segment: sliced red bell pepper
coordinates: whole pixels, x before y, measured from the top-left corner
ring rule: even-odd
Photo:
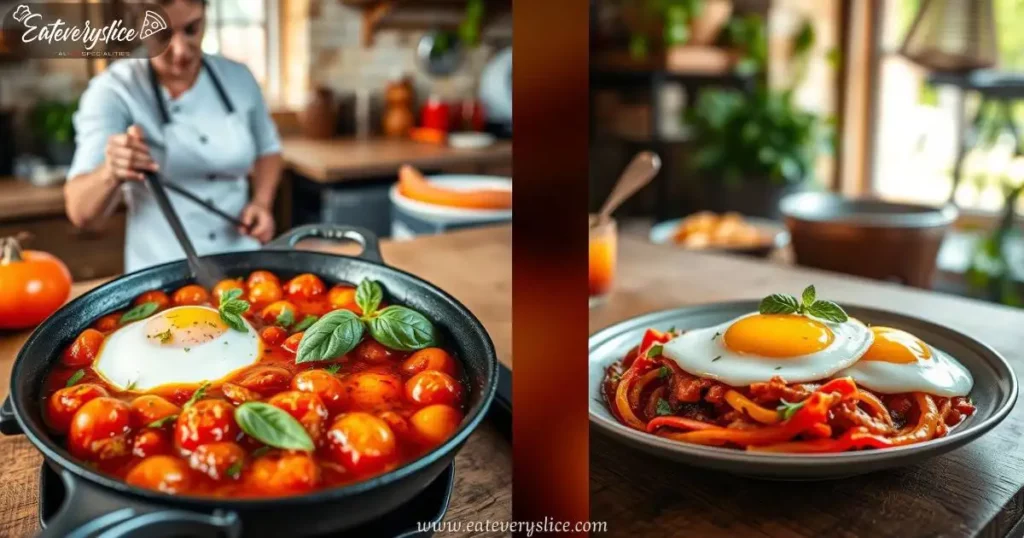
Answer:
[[[676,416],[660,416],[652,419],[647,425],[647,432],[652,433],[659,428],[664,427],[674,428],[682,430],[689,430],[694,431],[712,429],[725,429],[720,426],[702,421]]]
[[[647,355],[650,347],[656,344],[663,344],[669,341],[673,337],[669,332],[662,332],[655,329],[647,329],[641,341],[640,350],[642,355]]]

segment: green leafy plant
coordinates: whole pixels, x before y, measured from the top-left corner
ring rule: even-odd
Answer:
[[[459,25],[457,33],[461,42],[466,46],[471,48],[476,46],[480,43],[481,29],[485,12],[484,0],[468,0],[466,4],[465,16]]]
[[[67,143],[74,140],[73,116],[77,110],[78,105],[77,101],[68,102],[51,100],[39,102],[34,108],[31,115],[36,134],[42,141],[49,142]]]
[[[639,29],[631,34],[630,38],[629,49],[632,56],[637,59],[645,59],[652,48],[652,37],[648,32],[649,28],[660,27],[660,34],[661,44],[665,46],[685,45],[690,40],[690,27],[693,21],[702,11],[704,7],[704,0],[647,0],[640,3],[639,12],[637,16]]]
[[[1005,247],[1009,239],[1014,236],[1015,207],[1017,200],[1024,192],[1024,184],[1013,187],[1007,185],[1004,208],[998,225],[990,234],[981,240],[972,256],[971,261],[965,276],[969,287],[975,295],[1010,306],[1023,307],[1024,302],[1015,279]]]

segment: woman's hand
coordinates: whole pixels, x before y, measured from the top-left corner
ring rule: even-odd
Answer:
[[[251,203],[242,211],[241,220],[246,226],[246,228],[240,228],[239,232],[245,235],[252,237],[265,244],[273,238],[275,231],[275,222],[272,214],[269,209],[261,205],[255,203]]]
[[[108,178],[119,183],[126,181],[144,181],[143,171],[158,171],[159,167],[152,159],[141,128],[137,125],[133,125],[124,133],[113,135],[108,138],[105,153],[106,159],[104,164]]]

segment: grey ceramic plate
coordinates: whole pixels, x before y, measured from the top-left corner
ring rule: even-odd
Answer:
[[[697,306],[651,313],[613,325],[591,336],[589,340],[589,414],[592,425],[598,430],[625,444],[657,456],[702,467],[762,478],[807,480],[835,478],[917,463],[961,446],[989,430],[1005,418],[1015,404],[1018,390],[1015,375],[1006,360],[987,345],[954,330],[929,322],[896,313],[861,307],[847,307],[849,314],[867,323],[895,327],[912,333],[929,344],[950,354],[971,371],[975,384],[970,395],[978,410],[945,437],[919,444],[888,449],[830,454],[761,454],[735,449],[694,445],[665,439],[631,429],[616,421],[605,404],[600,392],[600,384],[607,366],[623,357],[629,349],[637,344],[647,328],[666,330],[672,327],[687,329],[711,326],[757,310],[756,300]]]

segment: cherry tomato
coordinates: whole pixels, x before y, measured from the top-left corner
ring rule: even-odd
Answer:
[[[286,330],[277,326],[271,326],[263,329],[260,334],[261,338],[266,345],[275,346],[280,345],[289,336]]]
[[[250,288],[257,284],[265,282],[271,282],[280,285],[280,280],[276,275],[268,271],[262,270],[258,270],[251,273],[245,282],[247,287]]]
[[[209,303],[210,297],[206,289],[201,286],[195,284],[191,284],[183,287],[174,292],[172,299],[174,306],[195,305],[200,305]]]
[[[133,427],[138,428],[147,427],[155,421],[161,420],[173,415],[179,415],[182,409],[161,396],[150,394],[137,397],[131,402]],[[168,424],[173,424],[173,422],[168,422]]]
[[[246,289],[244,283],[239,279],[225,279],[217,283],[213,289],[212,293],[214,302],[215,305],[219,305],[222,296],[227,292],[233,289],[237,289],[243,291],[240,297],[244,297]]]
[[[439,404],[425,407],[419,410],[410,417],[409,421],[415,435],[420,443],[430,447],[437,446],[451,437],[458,428],[463,418],[461,412],[450,406]]]
[[[407,359],[402,363],[402,371],[407,375],[411,376],[423,371],[429,370],[442,372],[454,377],[456,374],[456,364],[454,359],[445,350],[435,347],[423,349],[415,352]]]
[[[166,454],[170,454],[172,446],[168,436],[163,430],[151,429],[145,429],[138,433],[133,440],[132,449],[132,455],[139,458],[145,458],[156,455]]]
[[[243,387],[232,383],[225,383],[221,386],[221,390],[224,395],[230,402],[236,406],[248,401],[258,401],[261,397],[259,394]]]
[[[331,373],[320,369],[314,369],[301,372],[295,375],[291,382],[291,389],[317,394],[332,415],[346,410],[348,403],[348,396],[341,381]]]
[[[407,419],[393,411],[386,411],[378,415],[380,418],[385,421],[399,440],[408,440],[412,439],[411,427]]]
[[[131,414],[131,408],[127,403],[110,397],[98,397],[90,400],[80,407],[73,417],[68,432],[68,448],[72,455],[78,458],[96,461],[116,458],[128,455],[132,446],[129,441]]]
[[[268,403],[287,412],[303,426],[315,442],[319,442],[328,416],[328,410],[318,395],[310,392],[294,391],[280,392],[269,399]]]
[[[373,372],[364,372],[347,377],[345,384],[350,398],[349,406],[352,410],[371,412],[380,412],[389,410],[401,404],[403,397],[403,387],[400,379],[395,375]]]
[[[293,322],[298,321],[298,313],[295,305],[288,301],[283,300],[276,301],[263,308],[260,314],[260,318],[267,324],[271,325],[276,324],[280,316],[286,311],[290,312],[291,318]]]
[[[394,434],[385,421],[368,413],[355,412],[344,414],[337,418],[330,428],[327,435],[327,447],[332,458],[353,474],[366,474],[380,471],[396,461],[398,452]]]
[[[157,303],[159,311],[169,307],[171,300],[165,292],[158,290],[153,290],[144,293],[137,297],[134,302],[135,305],[139,305],[150,302]]]
[[[356,313],[362,313],[355,301],[356,292],[356,288],[348,285],[336,285],[329,290],[328,295],[328,300],[333,309],[347,309],[360,310]]]
[[[318,484],[320,480],[320,471],[319,467],[312,457],[304,454],[268,454],[257,458],[253,461],[246,479],[248,485],[266,494],[273,495],[292,495],[304,493],[313,490]]]
[[[67,268],[59,259],[45,252],[26,250],[21,250],[20,246],[15,238],[0,238],[0,290],[0,329],[21,329],[37,325],[58,309],[69,298],[71,286],[71,276]]]
[[[120,319],[123,314],[118,312],[106,315],[102,317],[93,324],[93,328],[104,333],[110,333],[117,329],[120,325]]]
[[[371,363],[380,364],[391,360],[394,353],[381,344],[371,338],[365,338],[353,351],[356,357]]]
[[[456,406],[461,402],[462,387],[454,378],[442,372],[432,370],[428,370],[416,374],[405,383],[405,393],[408,400],[422,406],[441,404]]]
[[[290,336],[282,343],[281,348],[290,353],[295,354],[304,335],[304,331],[301,331]]]
[[[197,402],[180,414],[175,426],[175,442],[178,449],[183,453],[190,453],[203,444],[222,441],[234,441],[240,431],[234,419],[234,407],[226,401],[217,399],[209,399]]]
[[[255,392],[262,394],[276,393],[287,388],[292,378],[292,372],[280,366],[272,366],[256,365],[248,368],[234,378],[233,383]]]
[[[94,329],[85,329],[65,351],[62,356],[62,362],[67,366],[80,368],[90,366],[98,355],[101,346],[106,336]]]
[[[197,472],[205,474],[214,480],[231,479],[238,479],[241,475],[241,467],[244,463],[246,456],[245,449],[233,442],[215,442],[201,445],[195,449],[189,457],[189,466]]]
[[[191,471],[183,460],[167,455],[157,455],[146,458],[135,466],[126,476],[126,482],[131,485],[172,494],[185,492],[189,489],[193,481],[193,476]]]
[[[47,418],[51,427],[59,433],[66,433],[76,412],[87,402],[95,398],[109,396],[107,390],[98,384],[85,383],[61,389],[55,392],[48,401]]]
[[[249,287],[248,300],[254,307],[259,308],[283,299],[283,291],[278,283],[267,281],[259,282]]]
[[[323,295],[326,291],[326,286],[320,278],[313,274],[307,273],[299,275],[288,281],[284,287],[285,292],[289,298],[293,298],[309,299]]]

